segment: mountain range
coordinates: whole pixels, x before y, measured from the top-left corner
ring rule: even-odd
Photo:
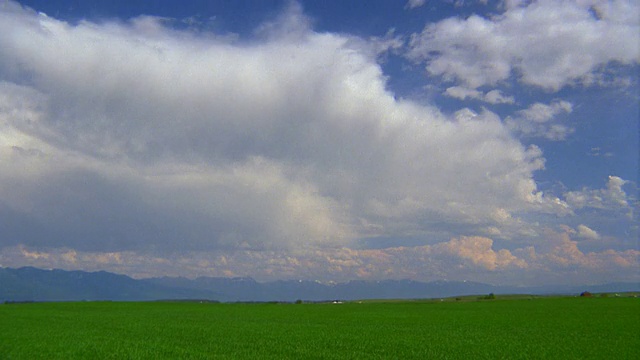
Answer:
[[[5,302],[36,301],[96,301],[100,300],[123,301],[184,300],[202,300],[227,302],[242,301],[248,302],[269,301],[281,301],[292,302],[297,300],[314,301],[372,299],[407,299],[430,298],[484,294],[578,294],[583,291],[598,292],[619,292],[640,290],[640,283],[611,283],[599,285],[544,286],[530,287],[499,286],[469,281],[446,281],[422,282],[407,280],[364,281],[356,280],[342,283],[326,284],[314,281],[298,280],[259,282],[247,277],[228,278],[202,277],[191,279],[180,277],[165,277],[141,279],[134,279],[127,276],[101,271],[95,272],[36,269],[32,267],[15,268],[0,268],[0,301]]]

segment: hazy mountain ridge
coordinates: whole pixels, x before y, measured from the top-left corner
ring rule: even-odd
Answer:
[[[547,294],[553,293],[576,294],[582,291],[607,292],[639,291],[640,283],[614,283],[586,286],[548,286],[526,287],[498,286],[468,281],[437,281],[428,283],[409,280],[394,280],[372,281],[355,280],[343,283],[325,284],[314,281],[299,280],[279,281],[260,283],[251,278],[226,278],[200,277],[193,280],[179,277],[167,277],[143,279],[133,279],[127,276],[102,271],[94,272],[36,269],[32,267],[17,268],[0,268],[0,301],[69,301],[92,300],[141,301],[168,299],[203,299],[223,301],[294,301],[298,299],[316,301],[336,299],[347,300],[365,299],[418,298],[430,298],[493,293],[497,294],[516,293]]]

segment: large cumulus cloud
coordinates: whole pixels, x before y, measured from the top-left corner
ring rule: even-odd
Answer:
[[[458,226],[490,226],[496,222],[490,214],[537,209],[543,202],[531,175],[544,164],[539,148],[527,148],[513,138],[495,114],[463,111],[448,116],[435,108],[397,99],[385,88],[385,78],[366,42],[349,36],[314,32],[298,6],[292,6],[280,19],[259,28],[255,39],[237,40],[171,29],[160,19],[145,17],[125,22],[110,21],[69,24],[4,1],[0,15],[0,209],[4,216],[21,220],[3,223],[2,245],[68,247],[87,250],[210,250],[220,248],[271,248],[344,245],[359,237],[424,235],[444,228],[450,236]]]

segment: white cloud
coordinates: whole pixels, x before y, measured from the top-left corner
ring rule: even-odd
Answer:
[[[487,85],[495,85],[514,76],[524,83],[555,91],[570,83],[583,80],[589,82],[598,68],[611,62],[626,64],[638,63],[640,59],[638,36],[640,32],[640,11],[637,1],[621,0],[605,2],[593,1],[574,2],[564,1],[542,0],[530,2],[508,2],[504,13],[490,18],[484,18],[474,15],[465,19],[451,18],[426,26],[423,32],[412,36],[408,56],[418,62],[425,62],[427,71],[432,75],[440,76],[472,89]]]
[[[578,236],[585,239],[592,240],[596,240],[600,238],[600,235],[595,231],[585,225],[582,224],[577,227]]]
[[[561,113],[572,113],[572,104],[568,102],[564,101],[555,101],[549,105],[538,103],[533,104],[527,109],[519,112],[520,117],[526,120],[538,123],[543,123],[547,122],[551,120],[556,116]]]
[[[304,15],[301,4],[295,1],[291,1],[287,3],[287,7],[277,18],[272,21],[266,22],[258,27],[255,32],[260,35],[270,38],[279,39],[299,40],[306,36],[311,29],[312,24],[310,19]]]
[[[511,104],[515,103],[514,97],[510,96],[506,96],[499,90],[495,89],[488,92],[486,94],[478,90],[459,86],[454,86],[446,89],[444,93],[445,95],[462,100],[468,99],[475,99],[483,101],[492,104]]]
[[[565,140],[567,136],[575,131],[572,127],[556,123],[558,115],[567,114],[572,112],[572,103],[562,101],[555,101],[550,104],[535,103],[528,108],[517,112],[514,117],[506,117],[505,122],[506,126],[515,133],[527,137],[540,137],[555,141]]]
[[[513,255],[509,250],[503,249],[496,251],[493,248],[493,240],[488,238],[475,236],[473,237],[464,237],[454,238],[447,242],[434,245],[433,248],[437,254],[438,253],[454,255],[462,259],[470,261],[473,264],[484,268],[488,270],[492,270],[501,269],[513,266],[520,268],[528,267],[526,262]]]
[[[405,8],[410,9],[412,9],[420,7],[426,4],[426,0],[409,0],[405,6]]]
[[[444,94],[448,96],[462,100],[464,100],[468,98],[473,99],[479,99],[483,97],[483,93],[475,89],[472,89],[459,86],[454,86],[446,89]]]
[[[505,95],[499,90],[495,89],[488,92],[484,95],[484,100],[489,103],[492,104],[511,104],[515,103],[515,101],[514,97]]]
[[[382,37],[373,37],[369,38],[369,46],[373,48],[374,53],[379,57],[388,53],[389,52],[397,52],[404,46],[405,42],[402,36],[395,34],[395,29],[392,28],[388,30],[386,34]]]
[[[576,209],[589,208],[613,211],[626,211],[629,217],[633,217],[633,208],[631,204],[635,199],[626,193],[623,186],[629,182],[617,176],[609,176],[605,189],[594,189],[584,188],[578,191],[570,191],[564,194],[567,203],[572,207]]]
[[[620,269],[637,267],[640,259],[640,251],[634,249],[617,251],[611,249],[599,252],[584,252],[579,249],[579,243],[571,239],[570,234],[574,231],[558,233],[547,229],[544,240],[534,248],[515,251],[515,255],[521,257],[531,264],[535,263],[537,268],[546,270],[570,276],[575,276],[563,270],[578,268],[586,272],[591,272],[602,279],[593,279],[590,281],[607,281],[607,277],[614,276]],[[577,236],[581,236],[579,232]]]

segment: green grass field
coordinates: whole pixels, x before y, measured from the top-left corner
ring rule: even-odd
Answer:
[[[567,298],[503,299],[487,301],[440,301],[374,302],[335,304],[218,304],[178,302],[119,303],[109,302],[8,304],[0,306],[0,359],[325,359],[640,359],[640,299],[627,297],[613,298]]]

